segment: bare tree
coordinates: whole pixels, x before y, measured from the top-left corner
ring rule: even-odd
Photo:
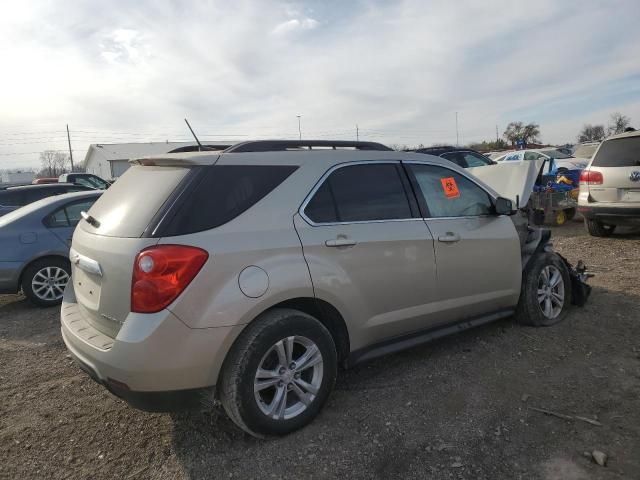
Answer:
[[[587,142],[600,141],[604,139],[606,135],[605,130],[603,125],[597,125],[585,124],[580,132],[578,136],[578,143]]]
[[[627,127],[629,127],[631,122],[630,118],[618,112],[616,112],[610,115],[610,122],[608,126],[608,134],[611,135],[616,134],[623,133]]]
[[[69,155],[62,152],[47,150],[40,154],[41,169],[38,173],[38,176],[43,177],[56,177],[68,171],[67,166],[69,163]]]
[[[502,135],[514,146],[520,140],[524,142],[524,143],[537,142],[540,134],[539,125],[533,122],[525,125],[524,122],[510,122]]]
[[[70,162],[69,161],[69,155],[65,153],[60,152],[56,152],[54,157],[55,171],[55,176],[58,176],[68,171],[67,166]]]
[[[40,153],[41,171],[39,172],[39,176],[46,176],[50,177],[54,176],[55,164],[55,158],[56,152],[51,150],[47,150]]]

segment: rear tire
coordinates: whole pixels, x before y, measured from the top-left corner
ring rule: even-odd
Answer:
[[[584,218],[585,227],[588,232],[591,236],[600,237],[607,237],[611,235],[615,231],[616,225],[606,225],[598,221]]]
[[[21,283],[22,291],[29,301],[35,305],[42,307],[49,307],[61,305],[64,289],[70,278],[70,267],[69,262],[61,258],[49,257],[37,260],[30,264],[23,273]]]
[[[571,281],[568,269],[560,257],[554,253],[548,252],[538,254],[532,259],[523,273],[522,287],[519,301],[516,312],[516,320],[519,324],[537,327],[553,325],[561,321],[566,317],[571,301]]]
[[[289,309],[275,309],[264,313],[244,330],[233,346],[222,367],[219,396],[225,410],[229,416],[240,428],[255,436],[287,434],[303,427],[312,421],[320,411],[333,388],[337,373],[337,354],[335,344],[330,333],[317,319],[300,311]]]

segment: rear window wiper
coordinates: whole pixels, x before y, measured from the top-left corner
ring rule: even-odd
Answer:
[[[97,228],[101,227],[100,226],[100,222],[92,216],[85,212],[86,211],[81,211],[80,214],[83,219],[88,223],[94,227]]]

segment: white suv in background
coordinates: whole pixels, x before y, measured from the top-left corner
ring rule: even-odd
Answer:
[[[603,142],[595,153],[587,168],[582,173],[580,179],[580,191],[578,205],[578,211],[584,216],[586,229],[592,236],[606,236],[611,235],[618,225],[627,226],[640,225],[640,131],[633,131],[610,137]]]

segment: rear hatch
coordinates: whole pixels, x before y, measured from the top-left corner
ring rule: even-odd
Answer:
[[[80,222],[74,233],[71,251],[73,285],[77,302],[86,319],[94,328],[111,337],[115,337],[130,311],[131,284],[134,260],[139,251],[158,242],[158,238],[152,238],[149,229],[166,204],[172,201],[191,170],[189,166],[150,166],[134,165],[100,197],[87,213],[90,216]]]
[[[640,136],[636,135],[613,139],[604,141],[596,153],[588,170],[602,173],[602,183],[588,185],[590,198],[595,202],[612,203],[640,203]]]

